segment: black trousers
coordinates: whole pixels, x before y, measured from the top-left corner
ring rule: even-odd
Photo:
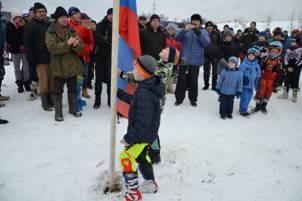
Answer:
[[[97,96],[101,96],[102,92],[102,83],[106,83],[107,85],[107,91],[108,99],[110,99],[110,95],[111,77],[111,70],[110,72],[111,66],[111,57],[109,58],[104,58],[97,56],[96,55],[96,59],[95,78],[95,95]]]
[[[180,66],[179,70],[178,77],[175,94],[176,100],[178,102],[183,102],[183,101],[185,97],[186,90],[188,87],[189,92],[188,97],[189,95],[189,99],[191,102],[195,102],[197,101],[198,93],[198,85],[199,67],[197,66],[190,65],[188,66]]]
[[[225,115],[234,113],[233,112],[234,101],[235,95],[229,95],[221,94],[220,97],[220,108],[219,110],[220,114]]]
[[[209,86],[210,71],[212,68],[212,88],[216,89],[217,80],[218,76],[217,71],[217,62],[218,64],[217,58],[212,57],[208,56],[205,57],[204,68],[204,84],[205,86]]]
[[[138,164],[139,171],[140,171],[142,175],[145,180],[154,180],[154,174],[153,167],[151,162],[147,161],[147,155],[149,155],[150,147],[151,146],[147,146],[138,157],[136,160],[137,161],[139,165]]]
[[[299,87],[299,82],[301,70],[301,67],[296,67],[293,72],[287,72],[286,75],[286,79],[285,83],[286,85],[286,89],[288,92],[290,88],[294,89],[298,89]]]
[[[58,78],[56,77],[55,76],[53,86],[54,84],[54,89],[53,94],[56,95],[62,95],[64,91],[64,86],[66,82],[67,86],[68,92],[70,94],[76,94],[77,92],[76,88],[77,86],[77,76],[72,76],[74,77],[66,78]]]

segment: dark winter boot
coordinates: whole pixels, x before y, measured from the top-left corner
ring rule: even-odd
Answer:
[[[48,92],[50,93],[47,93],[48,99],[48,103],[50,107],[54,107],[54,104],[53,97],[52,93]]]
[[[64,120],[62,112],[62,95],[54,95],[53,98],[54,105],[55,111],[55,121],[62,121]]]
[[[41,96],[42,108],[46,111],[51,111],[53,110],[51,106],[50,107],[49,102],[48,93],[42,93]]]
[[[293,89],[293,91],[292,102],[295,103],[297,102],[298,95],[299,89]]]
[[[22,80],[18,80],[14,83],[16,83],[18,87],[18,93],[23,93],[24,91],[23,84],[24,84]]]
[[[31,81],[25,81],[24,83],[24,87],[27,92],[31,92]]]
[[[261,109],[262,111],[262,99],[258,99],[260,98],[256,99],[256,107],[251,111],[254,113],[256,113],[260,111]]]
[[[93,108],[95,109],[99,109],[101,105],[101,97],[100,96],[96,96],[95,98],[95,102]]]
[[[82,113],[78,111],[77,110],[77,94],[75,93],[68,93],[68,97],[69,109],[69,113],[75,116],[76,117],[81,117],[82,115]]]
[[[142,200],[142,197],[140,192],[138,188],[138,174],[137,172],[133,173],[129,173],[123,172],[123,176],[125,181],[126,189],[125,200],[128,201],[138,201]]]
[[[267,102],[268,104],[269,99],[264,99],[262,103],[262,112],[263,114],[267,114],[267,107],[266,109],[267,106]]]
[[[5,124],[10,123],[6,120],[0,119],[0,124]]]

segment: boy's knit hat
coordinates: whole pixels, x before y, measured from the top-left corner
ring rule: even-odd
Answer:
[[[155,14],[153,14],[150,18],[150,22],[154,20],[154,19],[158,19],[160,22],[160,18],[159,15]]]
[[[180,61],[180,54],[178,50],[173,47],[169,47],[169,53],[168,62],[174,63],[173,64],[174,66],[178,65]]]
[[[113,14],[113,8],[109,8],[107,11],[107,16]]]
[[[145,78],[149,78],[153,75],[157,68],[157,63],[155,59],[152,56],[148,55],[143,55],[145,56],[141,56],[135,60],[135,66],[139,71]]]
[[[233,63],[237,66],[239,62],[238,58],[234,56],[233,56],[228,59],[228,63]]]
[[[253,55],[257,56],[259,55],[259,48],[256,46],[252,46],[254,47],[249,48],[247,52],[247,55],[251,54],[255,54]]]

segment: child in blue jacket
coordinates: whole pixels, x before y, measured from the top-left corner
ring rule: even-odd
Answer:
[[[217,86],[216,85],[217,92],[220,96],[220,110],[219,108],[220,115],[222,119],[226,119],[227,118],[232,119],[233,108],[234,104],[234,100],[235,96],[239,97],[242,92],[243,83],[242,82],[242,72],[237,68],[238,62],[239,62],[237,57],[230,57],[228,60],[228,66],[222,70],[221,74],[218,81]]]
[[[241,95],[240,103],[240,107],[239,111],[242,116],[249,116],[250,114],[248,111],[248,107],[251,99],[252,99],[254,88],[255,90],[258,88],[259,82],[261,75],[261,71],[260,67],[258,63],[257,57],[259,53],[259,49],[255,46],[255,47],[250,48],[247,53],[247,56],[242,63],[239,68],[243,75],[243,91]]]

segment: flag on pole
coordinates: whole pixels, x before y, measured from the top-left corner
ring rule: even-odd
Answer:
[[[136,7],[136,0],[120,0],[119,17],[119,35],[118,60],[118,67],[123,71],[129,71],[133,70],[133,61],[138,58],[141,54],[141,53],[138,24],[138,19]],[[120,78],[118,80],[118,88],[125,90],[128,93],[133,94],[135,91],[135,85],[130,83]],[[123,116],[127,118],[128,117],[129,105],[122,101],[117,102],[117,111]]]

